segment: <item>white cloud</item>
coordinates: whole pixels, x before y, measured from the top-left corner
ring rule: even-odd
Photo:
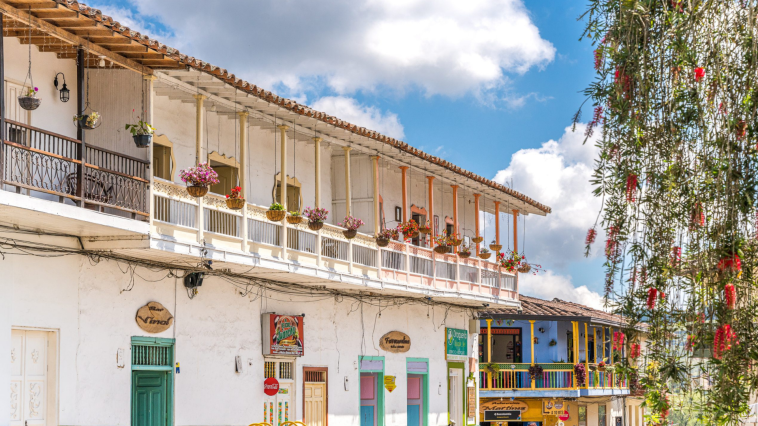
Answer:
[[[581,304],[597,309],[603,310],[603,296],[596,292],[590,291],[586,285],[575,287],[570,277],[555,274],[551,271],[545,271],[536,275],[528,274],[521,274],[519,280],[519,288],[521,293],[526,295],[548,300],[552,300],[556,298]]]
[[[262,1],[231,0],[211,6],[204,0],[130,0],[136,6],[140,15],[164,22],[175,35],[176,47],[191,55],[228,69],[264,88],[281,88],[292,94],[325,86],[341,95],[387,87],[401,92],[406,89],[419,88],[428,95],[440,94],[455,96],[501,88],[506,84],[508,74],[522,74],[534,67],[542,67],[554,59],[556,50],[552,44],[541,37],[522,0],[402,0],[327,0],[316,2]],[[119,9],[112,9],[112,13],[122,20]]]
[[[395,138],[400,139],[404,138],[404,129],[396,114],[388,112],[384,113],[376,107],[359,104],[355,99],[341,96],[332,96],[328,97],[323,97],[315,101],[310,107],[330,114],[357,125],[365,127]]]

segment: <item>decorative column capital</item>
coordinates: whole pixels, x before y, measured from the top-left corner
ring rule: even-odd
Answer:
[[[476,200],[478,200],[481,196],[481,194],[475,193],[473,195]]]
[[[377,161],[382,157],[378,155],[373,155],[369,157],[371,158],[371,159],[375,161]]]
[[[249,112],[247,111],[240,111],[236,113],[241,117],[247,117],[249,116]]]
[[[343,146],[342,149],[347,153],[351,151],[352,149],[352,147],[347,146]]]
[[[426,176],[426,177],[430,182],[434,180],[435,178],[435,176]]]
[[[450,187],[454,189],[458,189],[460,187],[457,185],[451,185]]]
[[[143,79],[149,81],[153,81],[157,80],[157,76],[153,75],[145,75],[144,74]]]
[[[409,166],[398,166],[398,168],[404,171],[408,170],[409,168]]]
[[[277,128],[279,128],[281,130],[285,131],[290,128],[288,127],[290,126],[285,125],[278,125]]]
[[[316,143],[318,144],[319,143],[323,140],[321,137],[313,137],[312,140]]]
[[[199,101],[201,101],[207,99],[207,96],[200,94],[196,94],[192,97]]]

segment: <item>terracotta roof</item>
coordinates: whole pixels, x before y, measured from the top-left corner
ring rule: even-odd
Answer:
[[[494,317],[525,317],[554,317],[577,318],[588,318],[590,321],[611,324],[625,325],[627,322],[623,317],[600,310],[572,302],[566,301],[556,298],[551,301],[545,300],[523,295],[519,295],[521,310],[519,314],[519,308],[513,307],[501,307],[491,308],[480,312],[481,317],[493,316]]]
[[[175,49],[130,29],[104,14],[99,10],[73,0],[54,0],[57,4],[79,13],[78,17],[86,17],[135,42],[139,43],[156,52],[164,55],[163,61],[172,60],[176,62],[176,66],[151,66],[149,60],[138,61],[150,68],[171,68],[176,69],[184,66],[207,73],[242,91],[301,115],[314,118],[323,122],[346,130],[358,135],[370,138],[384,143],[429,162],[436,164],[460,175],[500,191],[536,208],[545,213],[551,213],[551,208],[536,201],[519,192],[466,170],[447,161],[419,150],[402,141],[383,135],[375,131],[358,126],[285,98],[238,78],[227,70],[182,53]],[[10,4],[15,0],[9,0]]]

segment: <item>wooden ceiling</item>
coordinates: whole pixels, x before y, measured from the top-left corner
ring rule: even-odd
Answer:
[[[170,56],[166,47],[149,42],[138,34],[125,29],[113,21],[99,22],[97,18],[102,15],[90,16],[71,8],[78,7],[78,3],[67,3],[63,0],[12,0],[8,1],[0,0],[0,9],[3,13],[3,37],[17,37],[22,44],[32,43],[43,52],[56,52],[59,58],[75,58],[77,45],[84,45],[87,53],[86,67],[98,67],[102,55],[109,66],[111,62],[116,66],[130,68],[135,64],[154,69],[184,69],[186,66],[180,62],[179,58]],[[30,32],[29,12],[32,16]],[[142,66],[135,70],[145,72]],[[86,48],[92,45],[101,49]]]

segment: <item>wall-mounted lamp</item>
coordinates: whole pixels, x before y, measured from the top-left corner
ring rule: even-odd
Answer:
[[[99,56],[99,67],[104,68],[106,65],[105,56]]]
[[[540,332],[540,333],[544,333],[545,331],[545,329],[541,327],[538,329]]]
[[[68,102],[70,98],[70,91],[67,87],[65,80],[65,75],[60,72],[55,75],[54,81],[54,85],[57,91],[58,89],[58,75],[61,75],[63,79],[63,84],[60,90],[59,89],[59,94],[61,102]]]

